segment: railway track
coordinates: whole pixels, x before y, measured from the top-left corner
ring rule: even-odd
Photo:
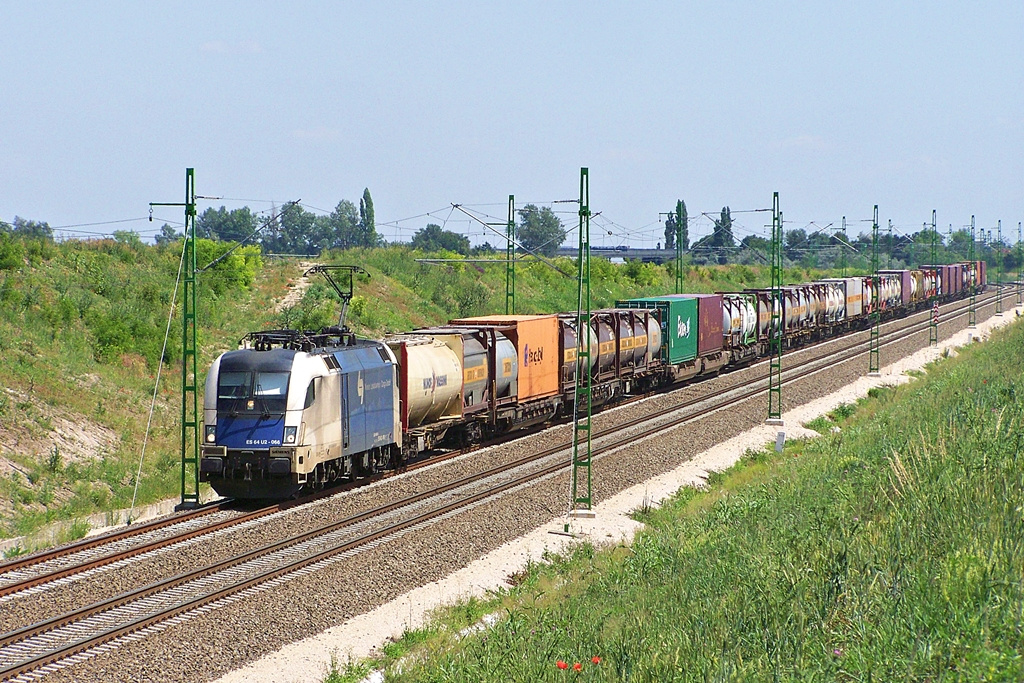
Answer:
[[[354,485],[346,485],[297,500],[275,504],[247,513],[229,510],[225,501],[188,513],[135,526],[116,532],[0,564],[0,598],[24,592],[108,565],[115,565],[135,557],[241,524],[330,495],[351,489]],[[443,461],[468,452],[462,449],[408,466],[409,470]],[[950,320],[963,314],[967,302],[952,303],[955,308],[942,314],[940,322]],[[928,325],[925,320],[886,334],[912,334]],[[826,354],[830,359],[834,353],[861,343],[854,340],[848,340],[838,349],[830,349]],[[802,347],[788,351],[787,355],[812,352],[820,345]],[[362,485],[375,482],[393,473],[386,473],[355,484]],[[827,340],[829,345],[843,344],[845,338]],[[622,406],[646,397],[639,396],[617,404]],[[885,324],[898,324],[906,319],[899,319]],[[748,370],[758,367],[762,362],[742,369]]]
[[[201,613],[290,576],[315,570],[319,566],[356,553],[468,509],[482,502],[568,469],[567,444],[561,443],[545,450],[445,484],[440,488],[410,496],[192,571],[177,575],[0,636],[0,677],[25,681],[112,648],[124,640],[138,640],[153,630],[194,613]],[[766,388],[743,381],[711,397],[692,398],[654,415],[647,415],[595,433],[595,460],[637,441],[640,437],[629,430],[641,427],[647,434],[672,429],[766,392]],[[832,365],[867,354],[862,340],[827,355],[784,370],[783,384],[793,383]],[[927,320],[884,333],[883,347],[927,328]],[[942,315],[940,323],[964,315],[967,306],[958,306]]]
[[[339,493],[376,482],[394,474],[388,472],[339,486],[294,500],[280,502],[247,512],[231,508],[235,501],[224,499],[195,510],[141,524],[0,563],[0,603],[5,596],[26,594],[62,580],[83,575],[95,569],[117,565],[136,557],[240,525]],[[417,469],[462,454],[455,452],[410,465],[405,471]]]
[[[141,524],[0,564],[0,597],[22,593],[105,566],[116,565],[137,556],[156,551],[272,514],[390,476],[393,473],[385,473],[362,481],[337,487],[293,501],[270,505],[251,512],[230,510],[231,501],[221,501],[190,512]],[[465,449],[440,455],[409,465],[405,472],[461,455],[471,449]],[[956,316],[965,302],[955,302],[958,308],[943,314],[943,320]],[[786,354],[813,352],[817,345],[788,350]],[[621,401],[616,405],[626,405],[647,396],[637,396]],[[507,436],[513,439],[524,435],[520,433]],[[833,344],[843,342],[839,339],[827,340]]]

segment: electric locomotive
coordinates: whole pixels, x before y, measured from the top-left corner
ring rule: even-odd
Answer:
[[[243,340],[244,348],[222,354],[212,365],[206,383],[200,476],[220,495],[241,498],[288,498],[304,488],[315,489],[338,479],[365,476],[389,467],[401,441],[396,358],[382,342],[359,339],[341,328],[329,328],[317,334],[288,330],[253,332]]]

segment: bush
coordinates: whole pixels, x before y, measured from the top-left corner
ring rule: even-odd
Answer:
[[[257,274],[263,267],[263,262],[260,247],[253,245],[237,247],[236,243],[222,242],[206,239],[197,239],[196,244],[197,267],[201,269],[209,268],[198,275],[198,281],[218,295],[228,291],[247,288],[253,285]],[[230,255],[224,256],[230,251]]]
[[[10,270],[19,268],[24,264],[25,252],[22,241],[4,233],[0,233],[0,270]]]

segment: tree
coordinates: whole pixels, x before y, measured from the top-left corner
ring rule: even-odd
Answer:
[[[357,246],[362,246],[369,247],[376,246],[379,240],[375,228],[375,224],[374,211],[372,199],[368,188],[364,188],[363,196],[360,200],[359,209],[359,221],[360,233]]]
[[[216,261],[216,265],[209,265],[210,273],[216,273],[215,277],[207,278],[206,282],[218,295],[233,288],[248,288],[255,282],[256,276],[263,266],[260,248],[258,245],[246,245],[231,251],[235,246],[223,242],[200,238],[195,241],[196,258],[200,268]],[[225,256],[230,251],[230,255]]]
[[[1003,272],[1015,274],[1021,263],[1019,256],[1018,248],[1015,246],[1004,251],[1003,262]],[[1010,279],[1016,279],[1014,277]]]
[[[949,240],[949,250],[959,259],[966,259],[970,253],[971,237],[970,229],[961,229],[952,233]]]
[[[182,238],[182,234],[175,231],[173,227],[166,223],[161,226],[160,233],[154,237],[156,245],[163,245],[168,244]]]
[[[719,219],[715,220],[715,228],[710,241],[711,246],[720,247],[726,247],[730,248],[735,246],[732,229],[732,222],[730,208],[727,206],[722,209]]]
[[[0,271],[17,269],[23,265],[25,252],[23,241],[12,238],[9,230],[0,229]]]
[[[264,231],[262,241],[265,251],[272,252],[302,254],[317,254],[326,249],[347,249],[355,247],[372,247],[378,245],[379,239],[374,226],[374,213],[372,199],[367,188],[360,200],[358,208],[350,201],[341,199],[330,214],[325,216],[314,214],[297,205],[288,205],[283,208],[277,221],[271,223]]]
[[[785,231],[785,235],[784,240],[786,249],[794,249],[806,247],[807,237],[806,229],[801,228],[797,228]]]
[[[52,239],[54,233],[46,221],[41,222],[30,220],[15,216],[12,223],[13,234],[23,237],[33,238]]]
[[[362,239],[362,215],[364,211],[361,201],[358,213],[356,206],[348,200],[341,200],[329,216],[327,220],[330,232],[329,246],[333,248],[346,249],[357,246],[367,246]]]
[[[480,245],[476,246],[471,249],[471,254],[475,255],[488,254],[492,254],[497,252],[498,250],[487,241]]]
[[[142,248],[142,242],[141,238],[137,232],[129,230],[127,231],[119,230],[113,232],[113,237],[116,242],[135,248]]]
[[[552,257],[565,240],[567,234],[562,225],[561,221],[548,206],[540,209],[535,205],[528,204],[519,210],[520,218],[520,224],[518,228],[519,243],[528,250]]]
[[[378,245],[379,239],[373,224],[373,205],[367,189],[360,200],[358,211],[354,204],[347,200],[341,200],[328,217],[328,223],[331,233],[328,245],[333,248],[346,249],[357,247],[372,247]]]
[[[786,231],[784,235],[784,247],[787,258],[791,260],[799,260],[801,253],[807,250],[808,244],[806,230],[799,228]]]
[[[318,226],[317,216],[296,204],[289,204],[282,209],[277,220],[270,225],[264,232],[262,241],[265,252],[272,253],[310,254],[314,249],[319,252],[322,237],[315,234],[317,227],[325,234],[323,216]]]
[[[678,200],[674,212],[669,214],[669,221],[666,221],[666,228],[665,232],[666,242],[666,249],[674,249],[677,232],[679,234],[681,249],[685,251],[689,248],[688,229],[688,219],[686,206],[684,200]],[[671,234],[669,227],[669,222],[671,222]]]
[[[771,247],[771,243],[768,239],[755,235],[749,235],[744,237],[740,244],[744,248],[767,253]]]
[[[196,218],[196,237],[227,241],[240,242],[249,236],[258,226],[258,219],[247,206],[229,211],[222,205],[219,209],[208,208]]]
[[[470,250],[469,238],[450,231],[444,230],[437,224],[429,224],[414,234],[411,244],[413,248],[426,252],[433,252],[445,250],[469,256]]]

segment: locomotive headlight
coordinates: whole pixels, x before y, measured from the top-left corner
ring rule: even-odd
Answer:
[[[289,444],[294,444],[296,440],[297,428],[298,427],[293,426],[289,427],[285,427],[284,432],[284,443]]]
[[[205,441],[211,444],[215,442],[216,438],[216,425],[205,425]]]

